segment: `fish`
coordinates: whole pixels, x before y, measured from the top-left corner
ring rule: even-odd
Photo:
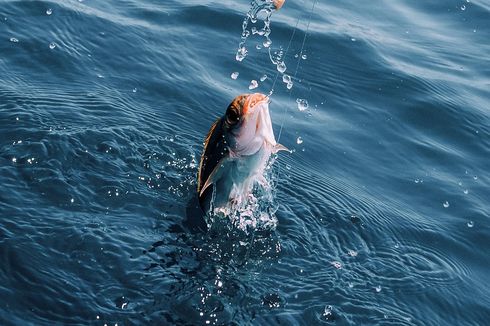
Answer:
[[[201,208],[206,213],[213,209],[227,207],[235,207],[245,202],[256,183],[265,185],[266,181],[264,175],[265,169],[271,155],[282,150],[289,151],[286,147],[276,142],[269,112],[270,97],[260,93],[238,95],[229,105],[224,115],[216,120],[212,125],[205,139],[198,172],[197,191]]]
[[[285,1],[286,0],[273,0],[273,4],[274,4],[276,10],[279,10],[283,5]]]

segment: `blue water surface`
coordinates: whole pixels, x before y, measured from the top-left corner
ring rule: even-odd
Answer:
[[[484,0],[389,0],[367,1],[286,0],[284,7],[271,16],[271,53],[281,54],[294,85],[289,91],[263,45],[264,38],[256,33],[247,39],[248,56],[241,62],[234,59],[250,1],[168,0],[65,0],[53,1],[3,0],[0,9],[0,325],[308,325],[488,325],[490,318],[490,3]],[[201,216],[196,208],[196,177],[204,135],[236,95],[249,91],[250,80],[258,81],[257,92],[272,93],[270,108],[277,139],[294,153],[281,153],[274,163],[273,177],[277,227],[245,233],[226,228],[207,232],[192,227]],[[298,109],[297,98],[308,101],[308,108]],[[239,72],[236,81],[229,75]]]

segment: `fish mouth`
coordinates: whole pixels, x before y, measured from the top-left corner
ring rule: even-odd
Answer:
[[[270,103],[270,100],[271,101],[269,97],[261,93],[256,93],[249,95],[244,104],[243,111],[243,115],[248,115],[254,112],[256,108],[265,103]]]

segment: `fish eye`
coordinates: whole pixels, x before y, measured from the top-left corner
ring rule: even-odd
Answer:
[[[229,109],[226,115],[226,120],[229,125],[233,125],[237,123],[239,121],[240,117],[238,112],[236,109],[230,108],[232,109]]]

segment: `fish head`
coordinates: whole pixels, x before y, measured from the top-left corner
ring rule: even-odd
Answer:
[[[228,107],[223,119],[224,123],[224,135],[226,143],[232,152],[236,155],[251,155],[259,151],[262,146],[266,143],[275,146],[276,142],[273,132],[269,111],[269,106],[270,100],[268,96],[260,93],[244,94],[236,97]]]

